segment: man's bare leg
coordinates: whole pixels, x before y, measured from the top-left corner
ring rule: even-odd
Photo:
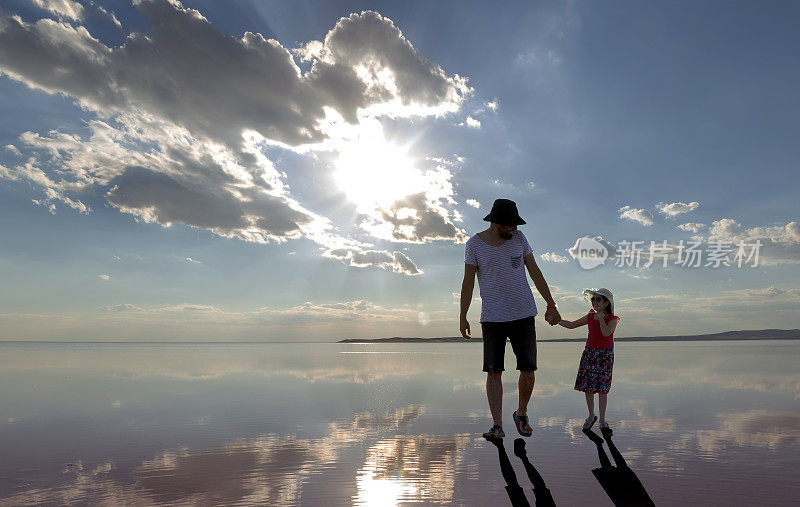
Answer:
[[[518,384],[519,392],[519,404],[517,412],[517,416],[527,416],[527,407],[533,391],[535,380],[535,371],[520,371]]]
[[[503,390],[501,378],[502,372],[489,372],[487,374],[486,391],[490,409],[495,426],[496,425],[502,426],[502,402]]]

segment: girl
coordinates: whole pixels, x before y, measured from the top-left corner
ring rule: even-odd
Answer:
[[[574,389],[585,393],[589,416],[582,427],[589,430],[598,419],[594,412],[594,393],[598,394],[601,429],[610,427],[605,419],[607,403],[607,395],[611,386],[613,362],[613,334],[620,319],[614,315],[613,294],[606,288],[588,289],[584,291],[584,297],[591,303],[592,307],[588,314],[575,321],[561,320],[558,324],[569,329],[573,329],[588,324],[588,337],[581,359]]]

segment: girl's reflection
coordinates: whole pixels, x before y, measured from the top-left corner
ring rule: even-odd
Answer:
[[[602,428],[601,431],[613,458],[616,466],[612,465],[602,446],[604,440],[591,429],[582,430],[585,435],[596,445],[601,466],[591,470],[593,474],[609,497],[616,506],[651,506],[655,505],[635,473],[631,470],[611,439],[613,433],[610,428]]]

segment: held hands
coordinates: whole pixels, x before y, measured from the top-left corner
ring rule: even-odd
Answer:
[[[460,331],[463,338],[467,340],[471,340],[470,331],[470,326],[466,318],[467,317],[461,317],[460,322]]]
[[[594,315],[594,319],[600,321],[605,321],[606,313],[606,312],[602,310],[598,312],[595,312]]]
[[[560,314],[556,308],[547,308],[545,315],[545,320],[552,326],[556,325],[562,320]],[[463,338],[467,340],[471,340],[471,332],[469,323],[466,317],[460,317],[460,331]]]
[[[557,325],[561,321],[561,317],[557,309],[553,307],[554,308],[547,308],[545,315],[545,320],[552,326]]]

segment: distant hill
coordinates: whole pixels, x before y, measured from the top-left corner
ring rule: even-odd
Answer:
[[[698,335],[684,335],[641,337],[625,337],[615,338],[615,342],[658,342],[681,341],[714,341],[747,340],[800,340],[800,329],[791,329],[787,330],[777,329],[766,329],[764,330],[744,330]],[[369,339],[345,339],[338,343],[448,343],[455,342],[459,343],[482,342],[482,338],[474,337],[468,341],[459,336],[456,337],[422,338],[400,337]],[[538,342],[584,342],[587,338],[568,338],[544,340]]]

